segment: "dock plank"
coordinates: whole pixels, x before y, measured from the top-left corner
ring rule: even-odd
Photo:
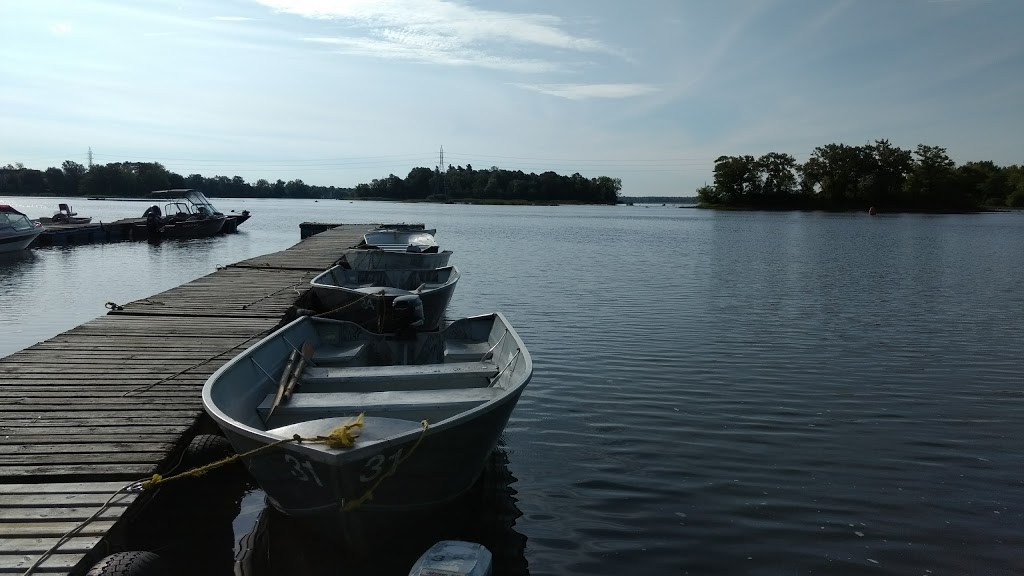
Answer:
[[[308,291],[311,278],[337,261],[372,225],[343,225],[308,238],[285,250],[233,264],[169,290],[125,304],[105,315],[0,360],[0,482],[0,573],[21,573],[64,534],[92,514],[124,484],[173,467],[170,456],[179,452],[203,418],[200,390],[213,371],[276,328],[287,311]],[[124,495],[41,564],[40,573],[72,574],[84,572],[127,509],[140,503],[139,494]]]

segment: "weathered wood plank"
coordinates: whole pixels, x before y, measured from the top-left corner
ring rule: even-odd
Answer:
[[[60,541],[60,537],[44,537],[33,536],[23,538],[0,540],[0,555],[15,553],[31,553],[40,554],[50,550]],[[64,553],[87,553],[103,539],[101,535],[76,537],[69,539],[54,550]]]
[[[0,522],[23,522],[52,521],[56,520],[80,522],[85,520],[91,516],[98,510],[99,506],[89,506],[85,507],[72,507],[64,508],[58,507],[0,508]],[[99,514],[96,519],[117,520],[121,516],[127,503],[113,503]]]
[[[130,432],[117,430],[118,434],[86,434],[82,435],[54,434],[46,435],[13,433],[9,435],[0,435],[0,454],[11,453],[36,453],[64,451],[68,453],[85,451],[77,449],[78,444],[70,444],[69,442],[78,442],[82,444],[89,442],[108,442],[112,445],[132,443],[139,436]],[[139,442],[140,445],[159,444],[165,447],[173,447],[181,437],[181,433],[166,434],[147,434],[145,439],[150,442]],[[26,451],[18,452],[12,452],[10,446],[23,447]]]
[[[110,495],[116,492],[126,484],[125,482],[109,481],[102,482],[46,483],[18,483],[6,484],[0,483],[0,495],[13,494],[47,494],[51,493],[84,494],[102,493]]]
[[[110,453],[97,453],[63,452],[44,454],[0,454],[0,466],[19,465],[81,465],[94,463],[103,464],[149,462],[159,462],[166,458],[167,451],[143,451],[136,447],[132,452],[125,451]]]
[[[0,503],[0,508],[20,508],[24,509],[47,508],[78,508],[87,509],[91,506],[93,511],[106,503],[121,486],[119,486],[109,493],[68,494],[62,493],[28,494],[5,494]],[[137,498],[135,493],[126,493],[117,495],[111,503],[112,506],[126,506]]]
[[[137,442],[125,441],[126,434],[116,441],[84,443],[67,443],[68,437],[63,437],[65,441],[56,446],[48,444],[29,441],[21,445],[7,444],[0,444],[0,458],[12,455],[48,455],[56,453],[63,454],[86,454],[99,456],[109,453],[158,452],[167,452],[173,450],[175,446],[175,441],[154,442],[147,437]],[[174,435],[163,435],[168,438]]]
[[[72,569],[84,558],[84,554],[55,554],[48,557],[34,572],[38,573],[66,573]],[[37,554],[15,554],[0,554],[0,573],[22,573],[32,565],[37,559]]]
[[[181,417],[167,417],[154,421],[152,417],[139,418],[131,415],[122,414],[115,418],[107,419],[95,419],[86,414],[77,414],[73,424],[73,428],[79,428],[89,426],[101,427],[116,426],[190,426],[195,423],[197,417],[188,415]],[[67,423],[62,421],[63,415],[57,414],[47,414],[43,416],[32,417],[6,418],[1,421],[5,424],[0,427],[0,432],[10,429],[38,426],[43,427],[60,427],[63,431],[68,431]]]
[[[6,477],[10,478],[37,477],[47,476],[51,477],[64,478],[71,476],[85,476],[91,478],[97,478],[134,480],[152,474],[160,462],[139,462],[130,464],[97,464],[53,465],[0,465],[0,478]]]

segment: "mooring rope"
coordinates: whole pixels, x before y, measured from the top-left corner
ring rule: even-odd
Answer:
[[[250,336],[241,342],[230,348],[222,351],[204,360],[185,368],[170,376],[161,379],[153,383],[132,389],[122,394],[123,398],[137,392],[143,393],[148,391],[158,385],[178,377],[189,371],[202,366],[216,359],[245,345],[254,339],[262,337],[275,330],[276,327],[272,327]]]
[[[102,505],[91,515],[60,537],[54,545],[40,555],[22,576],[29,576],[62,545],[108,509],[113,501],[122,494],[152,489],[172,481],[192,477],[199,477],[210,471],[286,443],[322,443],[331,448],[339,449],[353,447],[358,436],[355,432],[364,426],[364,413],[354,419],[333,429],[325,436],[318,436],[311,438],[304,438],[296,434],[290,438],[281,439],[241,454],[236,454],[209,464],[188,470],[178,474],[165,477],[158,474],[132,482],[120,488]],[[429,428],[429,421],[422,420],[420,433],[409,452],[397,462],[391,470],[384,474],[358,498],[342,505],[342,511],[349,512],[358,508],[367,501],[373,500],[373,493],[385,479],[394,476],[400,466],[412,456],[425,437]],[[179,457],[179,461],[171,471],[177,468],[182,461]]]

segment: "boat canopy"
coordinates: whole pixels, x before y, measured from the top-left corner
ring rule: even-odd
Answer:
[[[12,207],[8,205],[0,205],[0,227],[12,227],[16,230],[27,230],[36,227],[36,224],[31,221],[27,216]]]
[[[164,214],[172,214],[177,213],[214,215],[221,214],[201,191],[194,189],[172,189],[172,190],[153,191],[149,196],[154,199],[162,199],[175,201],[165,205]]]

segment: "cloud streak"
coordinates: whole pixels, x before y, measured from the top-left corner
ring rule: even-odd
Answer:
[[[62,36],[66,35],[71,32],[72,28],[71,26],[67,24],[62,22],[58,22],[48,27],[49,31],[56,36]]]
[[[241,16],[214,16],[210,18],[211,20],[229,22],[243,22],[255,20],[253,18]]]
[[[657,86],[649,84],[628,83],[606,84],[523,84],[514,84],[521,88],[544,94],[572,100],[581,100],[598,98],[607,99],[618,99],[636,97],[651,94],[660,90]]]
[[[304,40],[335,45],[350,54],[452,65],[475,66],[524,72],[545,72],[560,69],[559,65],[530,56],[529,51],[543,49],[574,53],[594,53],[617,54],[614,50],[597,40],[575,35],[567,31],[561,19],[552,15],[506,12],[476,8],[448,0],[352,0],[341,2],[326,0],[254,0],[260,4],[279,12],[314,20],[328,20],[346,24],[351,32],[334,37],[312,37]]]

